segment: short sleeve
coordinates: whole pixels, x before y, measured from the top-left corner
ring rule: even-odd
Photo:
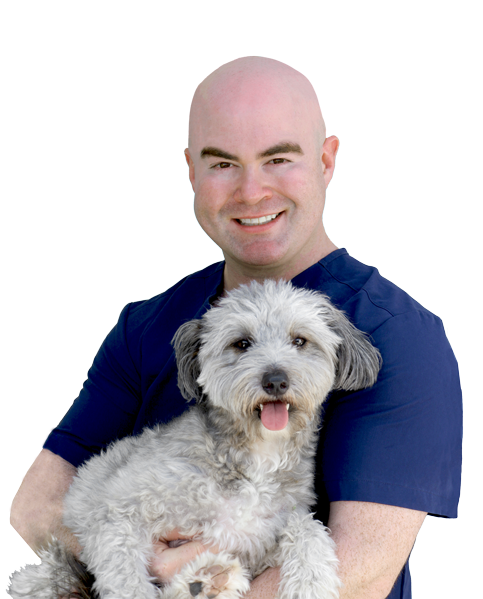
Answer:
[[[133,426],[141,401],[141,379],[139,371],[130,354],[127,336],[127,322],[131,304],[124,308],[116,325],[105,339],[94,360],[80,394],[57,427],[53,430],[45,442],[44,447],[57,454],[77,467],[93,454],[98,453],[112,441],[132,433]]]
[[[456,517],[460,490],[462,427],[462,403],[457,364],[440,320],[427,311],[413,311],[390,318],[372,333],[372,340],[381,352],[383,363],[377,382],[372,388],[352,393],[335,393],[328,399],[319,446],[317,479],[318,492],[329,501],[349,500],[374,502],[424,511],[434,515]]]

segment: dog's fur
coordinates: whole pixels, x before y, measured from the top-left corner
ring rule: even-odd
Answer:
[[[270,566],[281,566],[280,599],[321,599],[338,597],[339,583],[334,545],[326,528],[309,513],[316,500],[313,491],[313,459],[317,438],[321,404],[331,389],[353,390],[373,385],[380,367],[380,354],[360,331],[321,294],[293,287],[290,283],[269,281],[239,288],[226,295],[200,319],[183,324],[174,337],[180,388],[186,399],[197,398],[197,405],[168,425],[145,430],[141,435],[120,440],[81,467],[65,499],[65,523],[77,536],[83,550],[80,557],[95,580],[91,591],[104,599],[213,599],[236,599],[249,589],[249,581]],[[29,566],[13,576],[9,593],[16,599],[54,599],[80,586],[79,577],[67,563],[66,552],[55,539],[44,553],[40,566]],[[154,584],[147,571],[153,550],[153,540],[176,528],[182,533],[219,546],[221,553],[205,552],[187,565],[165,587]],[[289,405],[288,424],[280,430],[268,430],[260,419],[260,407],[277,399]]]

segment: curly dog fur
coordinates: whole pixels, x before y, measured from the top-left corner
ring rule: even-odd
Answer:
[[[197,399],[197,404],[170,424],[145,430],[140,436],[123,438],[80,468],[65,499],[65,523],[76,535],[83,549],[80,557],[88,572],[82,583],[65,549],[56,540],[44,551],[41,565],[29,566],[13,575],[9,593],[16,599],[57,599],[62,590],[69,596],[73,589],[105,599],[237,599],[248,590],[250,580],[271,566],[281,566],[280,599],[326,599],[339,597],[336,551],[327,529],[309,513],[315,499],[313,488],[313,462],[322,403],[331,389],[353,390],[373,385],[380,367],[380,355],[363,334],[320,293],[294,288],[290,283],[269,281],[240,287],[219,300],[202,318],[182,324],[173,339],[178,367],[178,384],[186,400]],[[182,569],[168,585],[155,585],[147,570],[153,555],[153,540],[176,528],[183,534],[220,547],[221,553],[205,552]]]

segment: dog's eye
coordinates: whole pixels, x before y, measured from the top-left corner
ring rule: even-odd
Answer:
[[[249,340],[245,339],[242,339],[237,341],[232,345],[237,349],[244,350],[248,349],[251,345],[251,343]]]
[[[302,347],[306,342],[306,339],[305,339],[301,337],[297,337],[293,339],[292,344],[298,347]]]

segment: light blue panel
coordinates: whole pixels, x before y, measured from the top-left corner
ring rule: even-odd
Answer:
[[[413,599],[451,599],[451,593],[448,591],[413,591]]]
[[[183,155],[184,143],[178,124],[178,115],[186,74],[198,75],[215,56],[121,57],[119,61],[119,238],[58,238],[58,354],[93,354],[116,321],[120,311],[127,302],[152,296],[166,289],[187,274],[222,259],[221,251],[202,231],[193,215],[193,193],[187,177],[188,171]],[[296,67],[303,66],[309,70],[321,92],[329,119],[330,133],[338,136],[341,142],[335,175],[329,187],[324,218],[329,235],[336,245],[345,247],[354,254],[354,57],[281,57]]]

